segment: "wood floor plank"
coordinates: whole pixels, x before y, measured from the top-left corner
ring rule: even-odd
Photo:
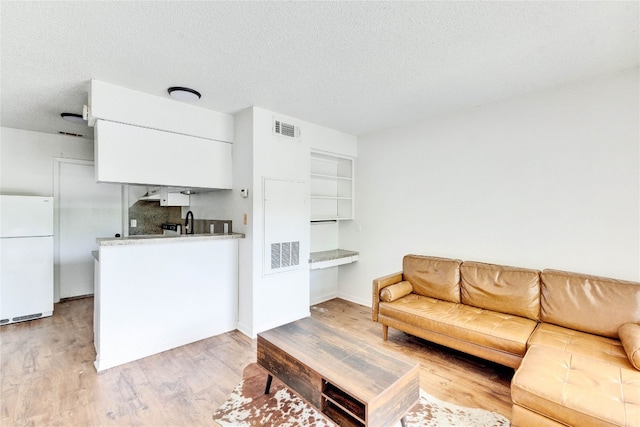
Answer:
[[[85,298],[56,303],[54,316],[47,318],[0,327],[0,426],[68,426],[73,425],[134,426],[211,425],[211,415],[226,399],[241,377],[245,365],[256,361],[256,342],[237,331],[227,333],[97,373],[92,365],[96,355],[93,346],[93,298]],[[491,410],[511,418],[510,382],[514,370],[436,345],[390,328],[388,341],[383,341],[380,324],[371,321],[370,308],[338,299],[310,307],[312,316],[328,325],[356,335],[361,340],[385,352],[416,361],[420,364],[420,384],[423,389],[437,398],[458,404]]]

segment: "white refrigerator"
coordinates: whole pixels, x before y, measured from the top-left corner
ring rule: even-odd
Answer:
[[[54,285],[54,266],[53,221],[54,205],[52,197],[0,195],[0,325],[44,317],[53,315]]]

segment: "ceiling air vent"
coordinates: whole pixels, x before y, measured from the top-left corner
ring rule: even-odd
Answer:
[[[299,138],[300,134],[300,130],[297,126],[279,121],[280,120],[274,120],[274,133],[278,135],[294,138]]]

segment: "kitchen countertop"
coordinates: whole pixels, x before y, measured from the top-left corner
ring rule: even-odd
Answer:
[[[225,234],[221,233],[217,234],[195,234],[170,236],[158,235],[152,235],[134,236],[114,238],[97,238],[96,241],[101,246],[116,246],[142,244],[171,243],[213,240],[217,240],[238,239],[245,238],[245,235],[241,233],[231,233]]]
[[[355,256],[359,255],[359,252],[348,250],[338,249],[333,250],[317,252],[310,253],[309,263],[313,263],[333,260],[343,258]]]

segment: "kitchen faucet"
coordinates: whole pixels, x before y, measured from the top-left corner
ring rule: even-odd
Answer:
[[[185,218],[185,234],[194,234],[194,219],[192,211],[188,211]],[[190,219],[192,220],[190,222],[189,218]]]

